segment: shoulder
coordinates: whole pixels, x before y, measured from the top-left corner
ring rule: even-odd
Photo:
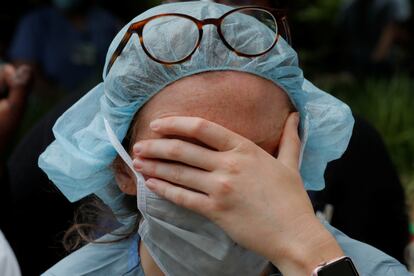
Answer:
[[[101,243],[90,243],[61,260],[42,275],[46,276],[59,275],[71,275],[75,276],[86,275],[132,275],[143,276],[137,249],[140,236],[136,235],[132,237],[118,242]],[[102,240],[109,241],[117,237],[109,234],[98,240],[102,242]]]
[[[327,223],[325,220],[323,223],[328,230],[333,235],[344,252],[348,256],[352,259],[361,275],[397,275],[401,276],[410,275],[414,275],[407,271],[406,267],[393,258],[379,250],[369,245],[350,238],[343,233]]]

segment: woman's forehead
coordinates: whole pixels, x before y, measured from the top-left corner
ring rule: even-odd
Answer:
[[[151,99],[139,112],[140,125],[145,127],[151,120],[171,116],[192,116],[201,117],[220,124],[251,139],[261,139],[265,132],[275,132],[283,122],[285,115],[291,108],[288,96],[272,82],[248,73],[229,71],[218,71],[199,74],[184,78],[166,87]]]

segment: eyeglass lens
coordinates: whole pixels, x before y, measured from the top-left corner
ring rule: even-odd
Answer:
[[[171,63],[183,60],[191,54],[197,45],[200,38],[197,24],[188,18],[172,15],[168,15],[155,18],[147,23],[144,27],[142,36],[144,46],[152,57],[162,62]],[[258,55],[266,51],[273,45],[276,38],[277,31],[277,24],[275,19],[272,14],[264,10],[256,8],[247,8],[228,14],[223,20],[220,27],[223,37],[230,46],[237,52],[247,55]]]
[[[244,9],[231,13],[224,18],[221,25],[221,30],[224,38],[233,49],[240,53],[248,55],[258,55],[268,50],[275,42],[277,31],[277,24],[275,19],[272,14],[264,10],[255,8]]]
[[[184,17],[176,16],[163,16],[154,19],[148,22],[143,29],[143,42],[146,49],[154,58],[167,63],[178,61],[183,59],[191,53],[197,45],[199,38],[199,33],[197,25],[191,20]]]

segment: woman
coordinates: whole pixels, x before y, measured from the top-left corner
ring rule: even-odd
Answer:
[[[75,252],[47,271],[44,275],[103,275],[261,275],[269,261],[276,265],[284,275],[305,275],[346,254],[353,258],[360,272],[380,275],[389,270],[402,274],[407,271],[393,259],[370,247],[348,238],[338,231],[316,219],[304,188],[323,189],[323,173],[327,162],[340,156],[346,148],[352,129],[353,119],[348,107],[304,80],[295,53],[283,39],[277,36],[277,21],[267,11],[257,8],[234,10],[224,5],[202,2],[188,2],[163,5],[152,9],[137,17],[116,36],[108,52],[103,81],[72,107],[58,120],[54,128],[56,139],[40,157],[39,164],[61,191],[73,202],[93,193],[110,207],[123,226]],[[128,216],[127,200],[136,195],[139,213]],[[133,234],[118,242],[111,242],[129,231]],[[301,142],[297,132],[300,114]]]

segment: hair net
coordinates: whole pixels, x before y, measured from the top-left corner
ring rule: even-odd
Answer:
[[[204,26],[204,31],[200,46],[189,60],[181,64],[166,66],[152,60],[144,53],[136,34],[133,35],[107,75],[103,74],[103,81],[90,91],[59,118],[53,128],[55,139],[39,158],[39,166],[46,172],[48,176],[70,201],[76,201],[90,194],[95,193],[114,209],[122,195],[115,183],[111,164],[116,156],[116,152],[110,142],[104,127],[104,117],[108,122],[121,142],[124,138],[131,122],[137,111],[155,94],[171,83],[184,77],[207,71],[228,70],[247,72],[272,81],[286,92],[301,115],[302,161],[300,170],[306,189],[317,190],[324,188],[324,171],[328,162],[341,156],[348,144],[352,131],[354,121],[349,107],[335,98],[317,88],[304,78],[298,63],[297,53],[281,38],[272,50],[266,54],[255,58],[240,57],[226,47],[220,39],[214,25]],[[133,19],[131,23],[162,13],[183,13],[199,19],[219,17],[232,8],[227,6],[203,1],[166,4],[151,9]],[[161,35],[155,32],[149,33],[145,40],[152,40],[166,56],[173,55],[178,43],[185,44],[185,40],[180,39],[182,31],[179,27]],[[254,38],[259,48],[261,41],[269,38],[256,36],[257,28],[264,28],[258,24],[243,24],[243,29],[233,29],[234,39]],[[129,23],[115,37],[108,50],[104,72],[114,51],[128,28]]]

